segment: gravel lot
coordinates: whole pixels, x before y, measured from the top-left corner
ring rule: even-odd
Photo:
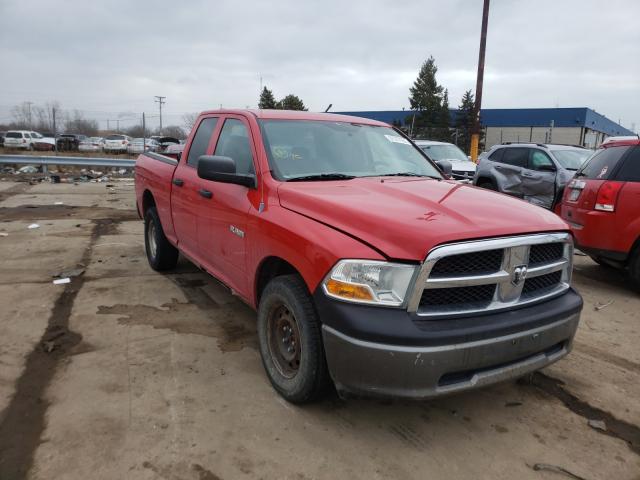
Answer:
[[[143,250],[142,222],[136,218],[132,180],[113,182],[114,187],[94,183],[66,184],[0,182],[0,233],[0,273],[0,479],[231,479],[440,478],[543,479],[564,478],[562,473],[533,469],[537,463],[561,467],[585,479],[640,479],[640,295],[631,292],[620,273],[598,266],[586,257],[576,257],[575,284],[585,298],[585,309],[572,354],[526,382],[512,382],[473,392],[422,403],[363,400],[340,401],[334,393],[318,404],[302,408],[287,404],[276,395],[264,374],[256,347],[255,314],[214,280],[182,260],[177,271],[163,275],[149,270]],[[72,269],[85,269],[68,284],[54,285],[52,275]]]

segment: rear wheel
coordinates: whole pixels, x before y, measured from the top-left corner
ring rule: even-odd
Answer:
[[[149,264],[154,270],[159,271],[168,270],[174,268],[177,264],[179,252],[168,240],[164,234],[160,220],[157,211],[155,207],[150,207],[145,214],[145,248]]]
[[[261,358],[268,377],[275,390],[287,400],[293,403],[306,403],[317,399],[326,389],[329,379],[321,336],[321,328],[311,297],[303,280],[297,275],[286,275],[274,278],[267,285],[261,297],[258,312],[258,332]]]
[[[631,255],[629,266],[629,271],[628,273],[632,284],[632,288],[640,293],[640,246],[638,246]]]

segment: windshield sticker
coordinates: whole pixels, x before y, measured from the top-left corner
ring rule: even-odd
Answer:
[[[603,178],[606,174],[608,170],[608,166],[604,166],[601,171],[597,178]]]
[[[390,142],[394,143],[398,143],[401,144],[410,145],[409,141],[402,137],[393,135],[386,134],[384,135]]]

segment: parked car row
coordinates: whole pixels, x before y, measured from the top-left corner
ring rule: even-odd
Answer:
[[[174,137],[158,136],[147,138],[133,138],[124,134],[115,134],[105,137],[90,137],[79,134],[59,134],[47,133],[41,134],[35,131],[19,130],[13,130],[6,132],[0,132],[0,145],[9,148],[27,150],[52,151],[56,149],[60,151],[98,152],[139,154],[145,151],[164,152],[171,146],[180,144],[180,140]]]

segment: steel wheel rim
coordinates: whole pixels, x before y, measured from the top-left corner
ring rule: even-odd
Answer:
[[[271,309],[267,322],[267,341],[271,358],[276,368],[283,377],[290,378],[294,378],[299,369],[301,354],[300,335],[298,325],[294,315],[285,304],[280,303]]]
[[[148,238],[149,251],[152,258],[155,258],[157,250],[156,235],[155,236],[156,230],[155,225],[153,221],[151,221],[148,226],[147,236]]]

